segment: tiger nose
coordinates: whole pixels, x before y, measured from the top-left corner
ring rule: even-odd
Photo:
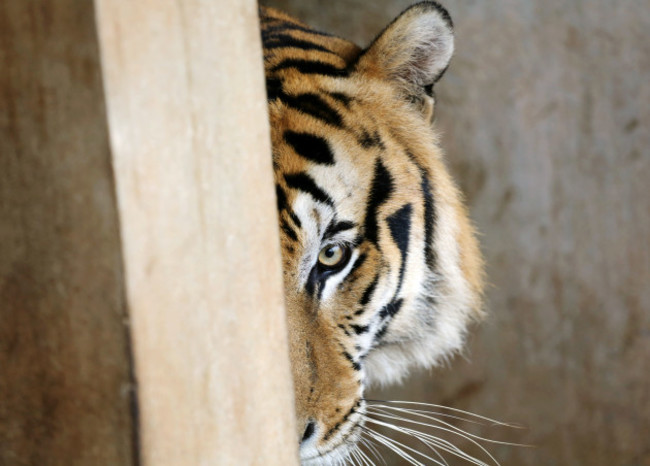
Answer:
[[[309,420],[306,425],[305,430],[300,443],[302,444],[309,440],[315,433],[316,429],[316,424],[313,420]]]

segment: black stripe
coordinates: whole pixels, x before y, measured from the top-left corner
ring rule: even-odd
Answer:
[[[341,103],[345,106],[348,107],[353,98],[343,93],[337,92],[333,92],[328,94],[330,95],[330,96]]]
[[[380,147],[378,148],[385,149],[384,145],[378,132],[374,132],[372,135],[365,130],[363,130],[359,139],[360,144],[363,148],[368,149],[375,147]]]
[[[265,37],[264,50],[270,50],[280,48],[297,48],[303,50],[314,50],[329,53],[333,53],[330,49],[315,43],[306,40],[298,39],[286,34],[272,34]]]
[[[421,173],[422,179],[421,184],[421,188],[424,198],[424,212],[425,234],[425,257],[426,263],[431,271],[435,270],[436,260],[436,255],[434,247],[434,228],[436,221],[436,216],[435,205],[433,197],[432,190],[427,174],[424,169],[421,169]]]
[[[359,371],[361,368],[360,364],[358,362],[354,361],[353,357],[348,353],[345,351],[344,350],[343,354],[348,361],[350,361],[350,362],[352,366],[355,371]]]
[[[412,204],[406,204],[389,216],[386,220],[392,237],[399,249],[401,254],[401,262],[399,274],[399,279],[397,288],[395,292],[395,297],[397,297],[402,285],[406,263],[407,261],[410,236],[412,209]]]
[[[376,287],[378,283],[378,275],[375,275],[374,279],[373,280],[364,292],[362,296],[360,302],[359,300],[360,305],[364,306],[368,304]]]
[[[316,290],[317,285],[323,286],[321,285],[317,277],[317,268],[313,267],[306,282],[305,286],[305,290],[307,294],[312,298]],[[321,293],[319,290],[319,295]]]
[[[359,234],[354,238],[354,239],[351,244],[355,247],[359,246],[362,242],[363,240],[363,236]]]
[[[283,188],[278,184],[276,184],[276,190],[277,208],[279,213],[285,210],[288,214],[297,229],[301,229],[301,224],[300,220],[297,216],[289,207],[287,197],[285,192]]]
[[[342,120],[340,114],[321,98],[317,95],[312,93],[307,93],[294,96],[282,93],[276,95],[288,106],[301,112],[312,116],[332,126],[340,128],[342,125]]]
[[[330,238],[339,232],[349,230],[355,228],[356,224],[352,222],[348,221],[342,221],[338,222],[334,222],[329,224],[324,233],[324,238]]]
[[[275,72],[286,69],[293,68],[304,74],[316,74],[334,77],[344,77],[348,75],[348,71],[330,64],[319,61],[296,59],[286,59],[273,67],[270,72]]]
[[[296,228],[300,229],[301,227],[301,222],[297,215],[292,211],[290,211],[289,214],[291,219],[294,223],[296,227]]]
[[[325,288],[326,282],[333,273],[327,273],[323,275],[320,270],[318,266],[314,266],[311,270],[306,282],[305,289],[308,295],[313,297],[316,292],[318,301],[320,301]]]
[[[323,138],[312,134],[302,133],[286,130],[283,135],[285,142],[292,147],[297,154],[306,159],[315,163],[327,165],[334,165],[334,157],[328,142]]]
[[[288,208],[288,203],[287,199],[286,194],[283,189],[279,184],[276,184],[276,192],[277,208],[279,213],[283,210]]]
[[[367,333],[369,329],[369,326],[363,326],[351,324],[350,326],[357,335],[364,334],[362,333]]]
[[[403,303],[403,299],[399,299],[389,303],[380,310],[379,315],[382,319],[390,317],[391,318],[398,313]]]
[[[290,225],[289,226],[283,218],[281,222],[281,227],[282,231],[284,231],[288,237],[294,241],[298,241],[298,238],[296,232],[292,229]]]
[[[378,233],[378,227],[377,212],[379,207],[389,198],[393,191],[393,183],[391,175],[380,160],[377,160],[374,175],[367,205],[364,232],[366,239],[377,245]]]
[[[282,93],[282,81],[278,78],[271,77],[266,79],[266,83],[267,97],[268,100],[273,100],[279,97]]]
[[[262,31],[262,36],[265,38],[269,38],[275,35],[276,31],[281,33],[288,30],[297,30],[309,33],[310,34],[318,36],[332,37],[332,35],[327,33],[322,32],[313,30],[308,28],[278,20],[280,23],[279,25],[275,26],[264,27]]]
[[[389,325],[393,318],[399,311],[403,303],[403,299],[399,299],[390,303],[383,308],[382,309],[379,314],[380,318],[385,319],[384,323],[377,333],[375,333],[374,337],[374,341],[377,342],[381,340],[386,333],[388,329]]]
[[[421,176],[421,188],[424,198],[424,212],[425,234],[425,262],[431,271],[435,270],[437,259],[434,244],[434,232],[437,216],[433,194],[433,189],[431,185],[427,170],[420,165],[414,155],[410,151],[406,151],[407,155],[410,159],[417,167]]]
[[[293,174],[288,174],[284,175],[284,179],[289,187],[302,191],[311,195],[316,201],[332,206],[334,205],[332,198],[318,186],[310,176],[305,173],[297,173]]]
[[[388,330],[388,326],[389,322],[387,322],[375,333],[374,338],[374,342],[379,342]]]

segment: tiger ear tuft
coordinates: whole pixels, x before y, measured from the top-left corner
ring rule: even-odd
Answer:
[[[359,59],[357,69],[401,84],[409,94],[418,94],[431,87],[442,75],[447,68],[454,50],[453,24],[449,15],[443,7],[434,2],[423,2],[411,6],[386,27],[364,52]]]

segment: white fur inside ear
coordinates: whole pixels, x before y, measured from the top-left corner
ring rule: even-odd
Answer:
[[[436,11],[418,16],[413,22],[410,32],[413,36],[408,38],[413,46],[405,51],[406,55],[410,53],[410,59],[405,63],[406,69],[402,71],[411,76],[410,81],[417,85],[424,86],[434,83],[446,69],[453,55],[454,45],[453,31],[441,15]]]
[[[437,81],[447,67],[453,54],[454,44],[452,24],[446,11],[434,2],[424,2],[409,8],[384,30],[368,49],[360,61],[361,68],[373,67],[390,79],[396,79],[407,85],[421,87],[430,85]]]

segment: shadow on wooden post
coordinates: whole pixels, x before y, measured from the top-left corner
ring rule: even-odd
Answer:
[[[0,46],[7,65],[0,74],[0,383],[0,464],[180,464],[295,464],[297,455],[282,293],[281,270],[256,3],[216,1],[149,2],[96,0],[95,4],[65,0],[58,2],[8,2],[0,26]]]

